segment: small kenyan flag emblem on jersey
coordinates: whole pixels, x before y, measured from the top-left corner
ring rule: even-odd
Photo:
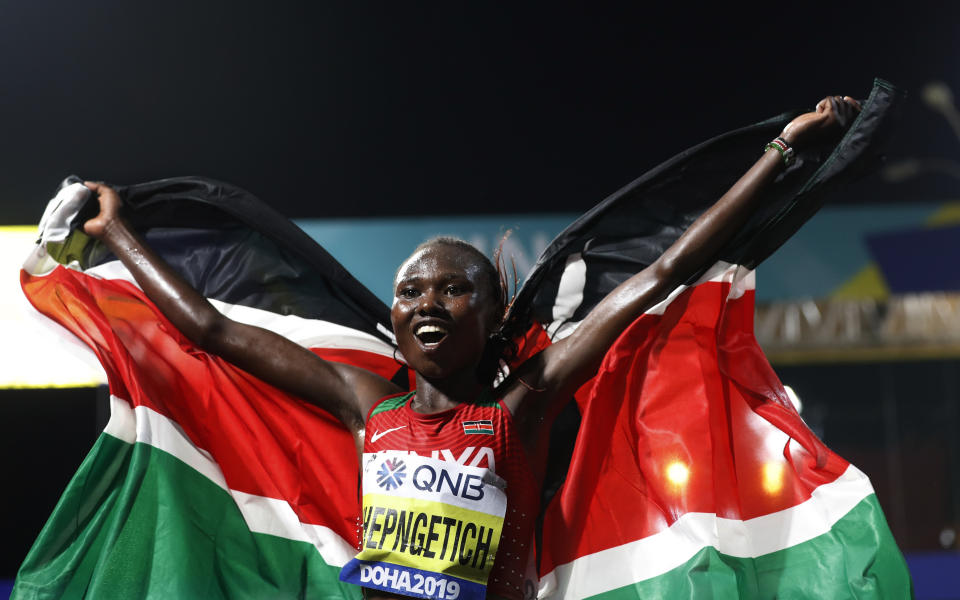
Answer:
[[[474,421],[461,421],[465,435],[466,434],[479,434],[494,435],[494,432],[492,420],[478,420]]]

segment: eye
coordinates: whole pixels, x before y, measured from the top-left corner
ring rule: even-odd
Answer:
[[[400,298],[407,299],[412,299],[416,298],[419,294],[418,290],[411,287],[401,289],[398,295]]]
[[[445,289],[445,293],[449,295],[458,295],[463,292],[463,288],[456,284],[449,284]]]

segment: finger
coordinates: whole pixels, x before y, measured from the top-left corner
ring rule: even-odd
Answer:
[[[843,99],[845,102],[851,105],[859,112],[862,108],[860,102],[853,98],[849,96],[844,96]]]
[[[828,98],[831,104],[833,116],[836,122],[842,129],[846,129],[855,117],[859,107],[854,103],[848,102],[847,99],[853,100],[847,96],[836,95]]]
[[[104,183],[98,182],[86,182],[85,180],[84,184],[87,188],[94,192],[96,198],[100,205],[101,212],[104,214],[113,214],[117,212],[122,204],[122,200],[116,190]]]
[[[119,197],[116,191],[108,185],[102,182],[96,182],[86,181],[82,183],[89,189],[94,192],[102,199],[108,197]]]
[[[102,183],[90,181],[84,181],[83,185],[98,195],[102,192],[102,188],[105,187]]]

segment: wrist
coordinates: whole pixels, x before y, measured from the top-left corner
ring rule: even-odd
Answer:
[[[784,166],[789,166],[793,161],[795,157],[795,152],[791,144],[781,136],[779,136],[765,145],[764,150],[765,153],[778,154]]]
[[[99,237],[105,241],[113,240],[117,240],[130,235],[130,231],[128,223],[120,215],[115,215],[104,220],[101,231],[101,235]]]

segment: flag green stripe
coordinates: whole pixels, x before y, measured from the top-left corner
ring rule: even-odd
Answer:
[[[904,559],[893,539],[875,495],[869,495],[833,526],[831,531],[806,542],[779,551],[753,558],[736,557],[724,554],[711,547],[704,548],[685,563],[660,576],[590,597],[596,600],[633,600],[641,598],[749,598],[753,599],[796,598],[811,598],[903,599],[913,597],[912,585]]]
[[[318,598],[358,600],[359,589],[338,582],[339,568],[327,565],[312,544],[251,532],[230,495],[197,471],[166,452],[142,443],[130,444],[103,433],[73,479],[20,569],[11,598],[20,599],[74,598],[85,596],[116,598]]]
[[[230,494],[199,472],[167,452],[142,443],[131,444],[104,433],[81,466],[21,568],[12,598],[73,598],[87,595],[132,598],[315,597],[358,600],[357,589],[338,582],[339,569],[326,564],[312,544],[251,532]],[[905,564],[890,534],[874,494],[869,495],[832,527],[830,532],[795,546],[754,558],[733,557],[706,547],[685,563],[660,576],[594,596],[608,600],[657,597],[758,598],[792,597],[910,598],[911,584]]]

